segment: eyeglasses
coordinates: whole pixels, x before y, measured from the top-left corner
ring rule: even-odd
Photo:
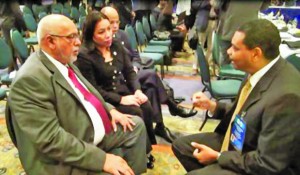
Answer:
[[[80,38],[80,35],[77,33],[72,33],[72,34],[64,36],[65,35],[60,35],[50,34],[50,36],[58,37],[62,37],[66,38],[71,41],[74,42],[75,40]]]

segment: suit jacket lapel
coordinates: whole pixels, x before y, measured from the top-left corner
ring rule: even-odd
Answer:
[[[106,105],[106,103],[101,95],[88,81],[89,80],[86,80],[80,72],[78,68],[73,64],[69,64],[69,65],[74,71],[76,75],[86,87],[87,89],[99,99],[105,108],[108,113],[110,113],[107,111],[109,111]]]
[[[277,75],[280,69],[284,66],[285,62],[281,57],[270,69],[270,70],[266,72],[266,73],[259,81],[252,90],[244,104],[241,110],[241,111],[245,111],[261,98],[262,94],[267,90],[273,80]]]
[[[47,68],[53,73],[53,80],[57,82],[63,88],[71,94],[76,97],[76,99],[80,101],[80,100],[73,89],[72,88],[60,72],[51,61],[47,58],[45,54],[40,50],[38,53],[39,57],[41,61],[45,66]]]

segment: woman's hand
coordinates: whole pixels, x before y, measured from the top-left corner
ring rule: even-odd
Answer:
[[[140,90],[136,90],[134,95],[138,100],[138,102],[140,105],[144,103],[148,100],[148,97]]]
[[[131,105],[140,106],[140,104],[138,98],[134,95],[129,95],[125,96],[122,96],[120,103],[120,104],[125,105]]]
[[[133,130],[133,126],[135,126],[135,124],[133,120],[132,119],[131,120],[132,116],[128,114],[124,114],[120,112],[115,109],[112,109],[110,112],[110,113],[112,117],[112,121],[111,121],[113,128],[116,133],[117,129],[117,123],[119,123],[123,126],[123,130],[125,133],[128,128],[131,132]]]

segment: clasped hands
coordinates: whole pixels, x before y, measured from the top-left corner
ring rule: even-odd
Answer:
[[[122,96],[120,103],[120,104],[125,105],[132,105],[139,106],[144,103],[148,100],[147,96],[140,90],[136,90],[134,94],[132,95]]]
[[[126,114],[124,114],[120,112],[115,109],[111,109],[110,113],[112,117],[112,121],[111,121],[113,129],[116,133],[117,129],[117,123],[119,123],[123,126],[123,130],[125,133],[128,129],[131,131],[133,130],[133,126],[135,126],[135,124],[131,118],[132,118],[132,115]],[[123,96],[120,103],[124,105],[132,105],[139,106],[144,103],[148,100],[147,96],[144,94],[143,94],[141,90],[136,90],[134,95],[131,95]]]

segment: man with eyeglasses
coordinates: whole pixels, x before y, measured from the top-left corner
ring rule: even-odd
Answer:
[[[72,64],[77,58],[79,48],[81,44],[75,24],[68,18],[61,15],[53,14],[45,17],[39,22],[37,33],[40,50],[32,54],[22,66],[18,72],[11,87],[10,95],[8,99],[6,117],[8,124],[7,126],[12,139],[18,149],[21,162],[27,174],[57,175],[62,174],[123,174],[127,175],[140,174],[146,172],[146,130],[143,122],[140,118],[120,113],[104,101],[102,97],[92,85],[82,76],[77,67]]]

